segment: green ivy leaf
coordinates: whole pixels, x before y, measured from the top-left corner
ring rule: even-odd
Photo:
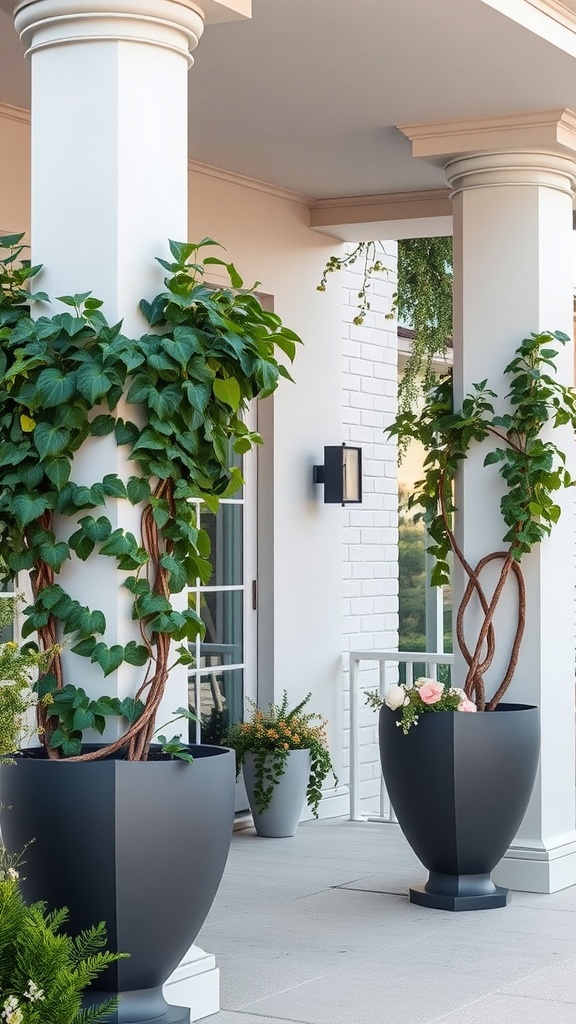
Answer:
[[[79,520],[79,524],[86,537],[97,543],[104,541],[110,536],[112,528],[109,519],[104,516],[99,517],[96,521],[92,516],[86,516]]]
[[[182,564],[171,555],[165,554],[160,557],[160,565],[169,572],[169,588],[171,593],[179,593],[187,584],[187,574]]]
[[[121,702],[119,708],[120,714],[127,718],[130,724],[131,724],[139,719],[144,709],[144,704],[139,700],[128,697]]]
[[[100,610],[89,611],[87,608],[82,614],[80,620],[79,628],[81,632],[86,634],[91,633],[104,634],[106,627],[106,620],[104,615]]]
[[[72,652],[82,657],[91,657],[96,646],[96,641],[94,637],[88,637],[84,638],[71,648]]]
[[[149,661],[150,655],[148,650],[144,645],[139,645],[134,641],[130,641],[126,646],[124,650],[124,661],[135,666],[143,666]]]
[[[150,497],[151,492],[148,480],[140,477],[130,477],[127,483],[126,488],[128,498],[132,504],[137,504],[146,500]]]
[[[77,375],[77,389],[84,398],[93,405],[110,390],[112,383],[109,376],[97,365],[92,363],[85,363],[78,368]]]
[[[60,491],[68,481],[71,473],[71,463],[69,459],[61,458],[46,463],[45,468],[46,475],[51,482]]]
[[[41,559],[51,568],[59,572],[65,560],[70,558],[70,552],[68,544],[63,541],[58,543],[47,543],[39,545],[39,554]]]
[[[93,436],[105,436],[114,431],[116,424],[114,417],[110,415],[102,414],[95,417],[90,423],[90,434]]]
[[[118,445],[124,445],[128,444],[133,445],[138,438],[139,434],[139,430],[137,426],[130,422],[120,419],[116,420],[115,433],[116,440]]]
[[[110,556],[115,556],[131,554],[139,549],[134,535],[128,532],[126,535],[122,529],[117,529],[112,532],[107,540],[102,545],[100,549],[102,554]]]
[[[85,562],[93,552],[95,545],[94,541],[87,536],[82,528],[70,536],[68,543],[79,559]]]
[[[57,427],[45,422],[40,422],[35,429],[33,435],[35,445],[41,459],[58,455],[65,450],[69,443],[71,438],[70,431],[62,427]]]
[[[50,502],[47,496],[41,495],[36,497],[26,494],[21,494],[14,497],[12,501],[12,507],[15,518],[22,528],[40,517],[46,509],[50,507]]]
[[[37,394],[40,401],[40,405],[45,408],[52,408],[66,404],[75,392],[76,388],[76,373],[72,371],[65,374],[57,367],[46,367],[39,375],[36,385]]]
[[[122,480],[114,473],[112,474],[107,474],[102,480],[105,495],[117,498],[124,498],[127,496],[126,487]]]
[[[114,645],[110,647],[103,643],[98,643],[95,648],[91,656],[92,663],[98,662],[103,671],[104,676],[108,676],[120,666],[124,659],[124,648],[119,645]]]

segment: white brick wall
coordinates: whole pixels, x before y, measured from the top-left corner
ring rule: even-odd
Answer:
[[[371,283],[371,310],[362,326],[354,325],[362,276],[358,264],[344,272],[343,346],[344,366],[343,416],[344,441],[361,446],[363,455],[363,503],[344,509],[344,553],[343,557],[344,597],[343,637],[344,643],[344,704],[345,712],[344,763],[346,775],[342,782],[348,784],[349,752],[349,729],[348,652],[352,649],[396,649],[398,645],[398,559],[396,446],[385,439],[384,430],[396,412],[397,372],[397,321],[387,319],[396,285],[396,242],[386,242],[384,263],[390,270]],[[363,812],[376,811],[380,772],[376,713],[368,708],[361,708],[361,767]],[[378,685],[378,671],[367,666],[362,673],[362,685],[369,689]]]

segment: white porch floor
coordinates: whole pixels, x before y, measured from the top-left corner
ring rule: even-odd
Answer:
[[[576,1024],[576,886],[551,896],[514,892],[510,906],[502,910],[455,914],[421,909],[408,903],[407,887],[426,876],[396,826],[335,820],[304,822],[294,839],[272,840],[257,838],[253,830],[236,833],[220,893],[197,942],[215,954],[221,971],[221,1012],[208,1019],[215,1024],[421,1024],[439,1021],[447,1024]]]

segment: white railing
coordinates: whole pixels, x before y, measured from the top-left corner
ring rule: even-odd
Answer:
[[[350,820],[359,821],[397,822],[380,773],[379,814],[361,814],[360,809],[361,798],[360,725],[361,696],[364,690],[360,685],[360,676],[361,662],[379,663],[379,692],[383,698],[390,685],[398,681],[399,665],[405,665],[405,681],[408,686],[414,683],[414,664],[425,666],[425,675],[436,680],[438,665],[453,665],[453,655],[422,652],[381,651],[351,651],[350,659]]]

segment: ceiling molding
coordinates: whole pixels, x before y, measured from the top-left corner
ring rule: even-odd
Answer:
[[[229,183],[281,199],[289,201],[308,208],[314,205],[314,200],[297,192],[293,191],[230,171],[193,160],[188,160],[188,167],[191,172],[205,175],[212,178],[225,181]]]
[[[399,130],[412,142],[412,156],[425,157],[447,156],[472,152],[560,146],[571,151],[576,151],[576,113],[569,109],[559,109],[500,116],[416,124],[398,125]]]
[[[452,211],[449,189],[418,190],[403,192],[322,199],[316,200],[311,209],[311,228],[321,228],[336,227],[348,224],[360,224],[378,222],[391,222],[440,217],[452,217]]]
[[[193,5],[200,9],[207,25],[220,23],[243,19],[250,19],[252,16],[252,0],[193,0]]]
[[[527,0],[528,4],[551,18],[570,31],[576,32],[576,10],[567,6],[559,0]]]
[[[0,118],[11,120],[28,125],[30,125],[30,111],[26,110],[25,109],[0,102]]]

